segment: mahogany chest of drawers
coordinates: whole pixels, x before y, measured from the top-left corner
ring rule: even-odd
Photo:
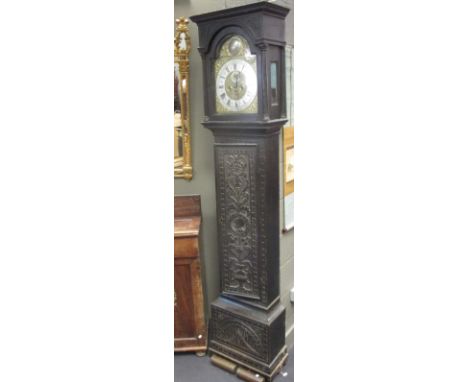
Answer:
[[[200,353],[205,353],[207,346],[207,335],[204,311],[204,303],[199,250],[199,236],[201,220],[201,211],[200,196],[176,196],[174,202],[175,213],[174,218],[174,351],[194,351]]]

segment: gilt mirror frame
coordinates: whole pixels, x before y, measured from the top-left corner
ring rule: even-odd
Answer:
[[[174,41],[174,174],[175,178],[183,178],[188,180],[192,179],[191,142],[189,99],[189,56],[191,48],[191,41],[188,30],[189,19],[183,17],[176,19],[176,29]]]

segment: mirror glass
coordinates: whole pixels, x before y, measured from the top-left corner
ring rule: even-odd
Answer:
[[[179,64],[175,62],[174,67],[174,156],[175,166],[182,165],[183,159],[183,134],[181,112],[180,84],[179,71]]]

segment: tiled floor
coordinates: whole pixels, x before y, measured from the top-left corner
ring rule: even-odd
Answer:
[[[211,364],[208,356],[202,357],[198,357],[191,353],[177,353],[174,357],[174,382],[242,382],[236,376],[225,371]],[[292,349],[289,353],[287,364],[283,368],[280,374],[275,377],[274,382],[294,382],[294,350]]]

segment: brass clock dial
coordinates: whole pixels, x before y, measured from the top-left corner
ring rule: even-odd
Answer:
[[[227,61],[220,69],[216,81],[216,92],[219,103],[227,110],[235,112],[243,111],[251,105],[257,94],[257,78],[255,72],[249,63],[241,59],[234,59]]]
[[[220,50],[220,54],[215,63],[216,108],[217,113],[253,113],[257,112],[257,83],[256,56],[251,54],[249,48],[247,41],[241,36],[232,36],[223,45]]]

